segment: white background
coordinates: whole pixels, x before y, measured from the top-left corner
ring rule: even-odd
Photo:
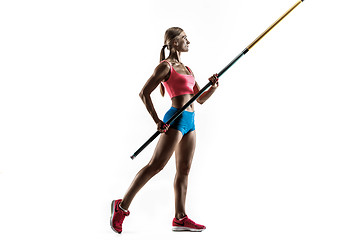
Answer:
[[[155,146],[155,141],[133,161],[128,157],[157,129],[137,94],[157,65],[165,30],[173,26],[183,27],[190,41],[190,51],[182,55],[182,61],[192,69],[200,86],[204,86],[209,76],[219,71],[290,7],[297,1],[288,0],[218,1],[211,0],[155,1],[83,1],[77,0],[45,1],[2,1],[0,5],[0,144],[0,239],[17,239],[146,239],[152,237],[159,239],[281,239],[359,239],[360,194],[359,190],[360,130],[359,17],[356,1],[306,1],[301,4],[222,77],[216,94],[202,106],[196,105],[197,148],[190,176],[186,211],[192,219],[207,226],[207,230],[201,233],[171,233],[171,222],[174,215],[173,179],[175,172],[174,159],[140,191],[130,208],[131,214],[125,221],[123,234],[119,236],[110,229],[109,222],[111,201],[122,197],[137,172],[149,161]],[[159,116],[163,116],[171,103],[167,94],[163,99],[157,88],[152,97]]]

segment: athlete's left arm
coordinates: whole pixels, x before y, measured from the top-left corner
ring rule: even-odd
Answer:
[[[198,103],[202,104],[207,100],[210,98],[210,97],[215,91],[219,85],[218,81],[217,74],[214,74],[213,76],[209,78],[209,82],[210,80],[212,82],[212,86],[206,91],[202,94],[200,96],[197,100]],[[194,90],[194,94],[197,94],[200,90],[200,88],[197,82],[195,82],[195,85],[193,89]]]

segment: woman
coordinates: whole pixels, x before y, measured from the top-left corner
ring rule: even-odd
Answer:
[[[175,27],[168,29],[165,34],[165,44],[161,50],[160,63],[141,91],[140,96],[150,114],[157,126],[158,131],[162,133],[153,155],[149,163],[142,169],[138,173],[134,179],[123,199],[115,200],[112,202],[111,213],[111,226],[114,231],[118,233],[122,233],[122,224],[125,217],[129,215],[128,209],[133,199],[137,193],[151,178],[162,170],[175,150],[176,164],[176,174],[174,182],[175,200],[175,217],[173,220],[173,231],[179,231],[183,230],[192,231],[201,231],[205,229],[205,226],[197,224],[188,218],[185,211],[185,203],[187,188],[188,176],[195,149],[196,135],[194,121],[194,104],[192,104],[173,122],[169,125],[165,124],[177,110],[187,103],[200,89],[194,78],[194,76],[190,69],[184,66],[181,62],[180,56],[182,52],[188,52],[189,42],[185,33],[181,28]],[[159,84],[163,97],[164,95],[164,86],[171,98],[172,103],[172,107],[165,115],[164,119],[160,120],[153,105],[150,95]],[[201,95],[197,100],[201,104],[205,102],[214,92],[218,86],[217,75],[215,74],[209,79],[212,83],[212,87]],[[170,53],[165,60],[165,48],[169,48]]]

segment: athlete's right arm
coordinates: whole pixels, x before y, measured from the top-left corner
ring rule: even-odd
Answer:
[[[154,72],[151,77],[147,81],[139,94],[139,95],[146,107],[151,116],[156,124],[159,126],[162,122],[159,118],[156,112],[154,107],[150,96],[151,94],[155,89],[168,75],[170,71],[170,66],[166,62],[162,62],[155,68]]]

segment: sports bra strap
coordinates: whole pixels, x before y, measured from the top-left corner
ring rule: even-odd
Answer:
[[[171,66],[172,66],[169,61],[165,60],[163,60],[159,63],[166,62]]]
[[[193,74],[191,70],[188,66],[184,66],[187,68],[191,75],[193,75]]]

